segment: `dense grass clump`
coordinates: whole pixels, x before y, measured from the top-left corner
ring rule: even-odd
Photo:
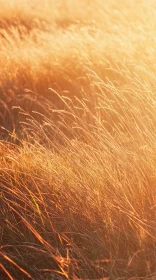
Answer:
[[[156,41],[155,37],[156,23],[156,8],[155,1],[128,1],[76,0],[58,1],[18,0],[6,1],[0,0],[0,164],[0,279],[6,280],[37,279],[43,280],[58,279],[105,279],[109,280],[124,279],[141,279],[152,280],[156,279],[156,117],[156,92],[155,88],[156,76]]]

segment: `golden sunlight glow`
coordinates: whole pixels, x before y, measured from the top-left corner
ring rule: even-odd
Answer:
[[[156,61],[156,0],[107,0],[43,0],[0,0],[0,279],[20,280],[25,279],[61,279],[75,280],[92,279],[156,280],[156,154]]]

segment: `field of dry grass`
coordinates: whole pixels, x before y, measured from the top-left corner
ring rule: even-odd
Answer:
[[[117,280],[156,280],[156,61],[156,4],[155,0],[111,0],[107,1],[97,0],[7,0],[0,0],[0,280],[22,280],[33,279],[48,280],[63,279],[76,280],[90,279]]]

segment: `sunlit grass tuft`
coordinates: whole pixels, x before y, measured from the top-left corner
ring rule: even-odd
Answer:
[[[155,110],[156,106],[155,89],[155,14],[155,1],[116,1],[103,2],[99,0],[87,1],[36,1],[1,1],[0,22],[0,137],[0,222],[0,278],[13,280],[28,279],[110,279],[139,279],[154,280],[156,276],[156,159],[155,151],[156,143],[155,129],[156,125]]]

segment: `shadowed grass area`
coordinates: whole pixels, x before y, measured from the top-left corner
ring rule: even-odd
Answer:
[[[108,1],[94,0],[77,1],[67,0],[23,1],[15,0],[7,2],[0,0],[0,23],[0,193],[0,276],[3,280],[40,279],[48,280],[55,279],[101,279],[105,280],[128,279],[139,279],[154,280],[156,276],[156,160],[155,152],[156,144],[155,128],[156,124],[155,111],[156,107],[155,86],[155,46],[156,8],[155,1]]]

